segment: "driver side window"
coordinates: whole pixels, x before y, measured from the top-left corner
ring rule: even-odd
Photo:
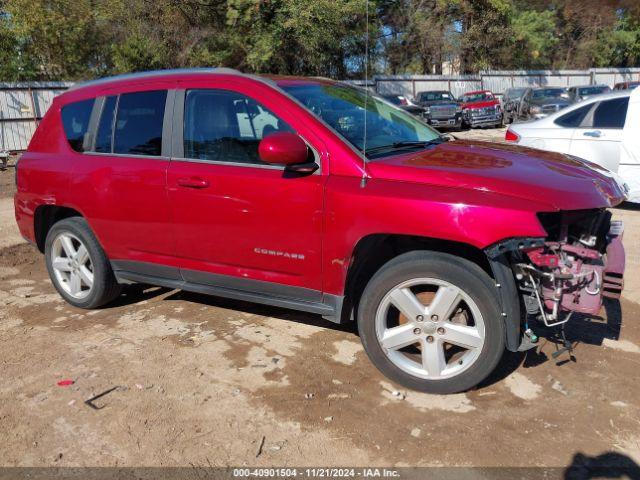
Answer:
[[[259,159],[258,146],[263,137],[276,132],[294,132],[291,127],[253,99],[242,94],[225,90],[199,89],[187,91],[185,97],[184,124],[184,154],[185,158],[235,163],[266,165]]]

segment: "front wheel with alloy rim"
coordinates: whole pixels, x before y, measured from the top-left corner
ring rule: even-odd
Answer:
[[[120,294],[121,288],[117,283],[109,262],[103,250],[85,220],[80,217],[72,217],[60,221],[53,225],[47,235],[45,242],[45,261],[51,279],[56,289],[67,302],[77,307],[90,309],[98,307],[110,302]]]
[[[496,367],[504,350],[504,325],[497,304],[495,289],[490,277],[477,265],[459,257],[438,252],[416,251],[401,255],[387,263],[371,280],[364,291],[358,311],[358,327],[364,348],[374,365],[389,378],[408,388],[431,393],[453,393],[468,390],[484,380]]]

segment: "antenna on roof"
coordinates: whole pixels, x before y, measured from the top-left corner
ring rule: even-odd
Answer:
[[[364,65],[365,73],[365,83],[364,120],[364,125],[363,132],[364,130],[363,147],[362,151],[363,153],[363,161],[362,176],[360,185],[362,189],[366,186],[367,178],[366,166],[367,134],[367,110],[369,93],[368,86],[368,61],[369,59],[368,54],[369,32],[369,0],[366,0],[366,6],[365,47],[365,61]]]

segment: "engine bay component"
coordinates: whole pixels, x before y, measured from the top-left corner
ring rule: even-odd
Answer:
[[[611,221],[611,214],[605,210],[581,212],[562,212],[558,214],[547,214],[545,227],[550,234],[543,245],[523,248],[513,255],[517,257],[513,267],[527,313],[536,314],[549,327],[561,325],[567,322],[575,312],[596,316],[601,310],[604,297],[619,298],[623,287],[623,277],[625,265],[622,241],[623,227],[621,222]]]

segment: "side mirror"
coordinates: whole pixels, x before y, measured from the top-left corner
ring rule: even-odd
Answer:
[[[308,146],[301,137],[294,133],[288,132],[276,132],[265,137],[259,142],[258,151],[261,160],[266,163],[274,165],[282,165],[286,166],[288,170],[304,173],[311,173],[317,169],[318,165],[314,162],[308,162]]]

